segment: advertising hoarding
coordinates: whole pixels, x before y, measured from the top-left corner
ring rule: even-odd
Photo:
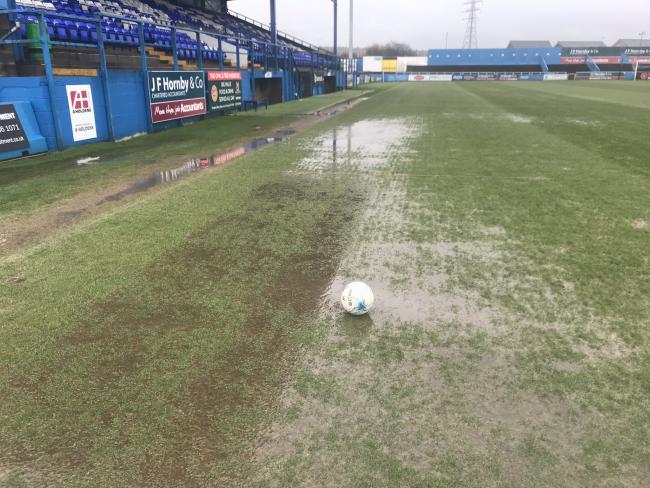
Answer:
[[[207,102],[209,111],[225,111],[238,110],[242,105],[242,74],[238,71],[209,71],[206,73],[207,81]]]
[[[408,75],[408,81],[441,81],[445,82],[452,81],[452,74],[418,74],[414,73]]]
[[[381,73],[383,66],[383,56],[363,56],[363,71],[367,73]]]
[[[13,104],[0,104],[0,153],[4,152],[20,150],[29,148],[30,143],[22,125],[19,117]]]
[[[154,124],[203,114],[207,112],[204,76],[203,71],[169,71],[161,72],[153,71],[148,73],[149,88],[151,105],[151,119]]]
[[[71,122],[72,137],[75,142],[93,139],[97,138],[97,132],[91,86],[89,85],[66,85],[67,98]]]

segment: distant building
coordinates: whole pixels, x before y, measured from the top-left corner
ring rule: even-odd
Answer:
[[[605,43],[601,41],[559,41],[555,47],[560,48],[580,48],[601,47],[607,47]]]
[[[614,45],[614,47],[629,48],[650,48],[650,39],[619,39]]]
[[[539,41],[531,40],[533,41],[521,40],[513,40],[508,44],[507,48],[549,48],[553,47],[550,41],[546,40],[547,41]]]

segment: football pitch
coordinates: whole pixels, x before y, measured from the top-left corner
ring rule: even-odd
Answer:
[[[181,486],[640,487],[650,480],[650,85],[640,82],[374,84],[368,92],[351,91],[270,108],[268,112],[222,118],[121,143],[88,146],[48,156],[0,164],[0,486]],[[137,187],[142,177],[218,151],[229,151],[250,139],[294,124],[295,135],[169,184]],[[371,285],[376,307],[361,319],[345,315],[337,301],[345,283],[359,280]],[[299,115],[361,96],[308,122]],[[100,156],[95,164],[75,166],[75,159]]]

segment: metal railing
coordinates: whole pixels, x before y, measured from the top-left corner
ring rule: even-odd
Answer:
[[[329,55],[334,55],[331,52],[314,45],[311,43],[291,35],[285,32],[278,30],[277,33],[279,37],[308,48],[313,51]],[[233,11],[229,9],[227,14],[256,26],[270,32],[270,26],[267,24],[248,17],[246,15]]]

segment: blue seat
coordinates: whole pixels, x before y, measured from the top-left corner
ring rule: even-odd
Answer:
[[[67,41],[68,39],[68,34],[65,27],[65,24],[60,21],[56,19],[55,19],[53,23],[53,27],[55,32],[55,39],[62,41]]]
[[[54,39],[55,37],[55,32],[54,27],[52,24],[48,24],[47,28],[50,39]]]
[[[88,25],[86,24],[81,23],[77,23],[77,28],[79,35],[79,40],[86,43],[90,42],[90,30]]]
[[[120,31],[123,37],[124,42],[127,44],[133,44],[134,42],[133,36],[132,36],[130,31],[126,29],[122,28]]]

